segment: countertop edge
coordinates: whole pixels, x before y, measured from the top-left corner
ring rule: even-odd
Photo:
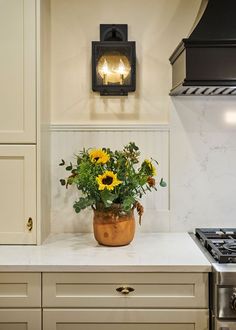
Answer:
[[[186,265],[182,266],[178,265],[162,266],[161,265],[155,266],[139,266],[141,265],[133,266],[107,266],[95,265],[91,266],[85,265],[74,265],[70,266],[66,265],[28,265],[30,266],[22,265],[0,265],[0,272],[95,272],[105,272],[109,273],[116,272],[128,272],[143,273],[141,272],[149,273],[161,272],[192,273],[207,273],[212,272],[212,268],[211,264],[208,265]]]

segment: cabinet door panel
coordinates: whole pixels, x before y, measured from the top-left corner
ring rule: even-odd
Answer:
[[[35,0],[0,0],[0,41],[1,45],[0,60],[0,143],[34,143],[36,139],[36,85],[35,81],[36,77],[35,27]]]
[[[122,330],[208,330],[208,310],[201,310],[165,309],[141,309],[137,310],[133,309],[128,310],[114,309],[45,309],[43,311],[43,329],[46,330]]]
[[[35,146],[14,146],[0,145],[0,244],[36,244],[36,151]],[[32,218],[33,224],[33,228],[29,231],[27,224],[29,218]]]
[[[39,309],[0,309],[0,330],[41,330],[41,310]]]

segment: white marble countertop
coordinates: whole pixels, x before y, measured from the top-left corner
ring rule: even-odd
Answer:
[[[43,272],[86,272],[90,271],[95,272],[118,272],[116,271],[128,272],[207,272],[211,271],[211,264],[206,258],[192,239],[187,233],[153,233],[149,234],[138,234],[130,245],[122,247],[106,247],[99,245],[94,239],[92,234],[60,234],[49,237],[42,246],[0,246],[0,271],[27,271],[32,272],[36,271]]]

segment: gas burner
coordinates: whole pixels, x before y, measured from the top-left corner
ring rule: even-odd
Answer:
[[[200,229],[196,229],[196,236],[204,247],[208,250],[215,260],[220,263],[236,263],[236,228],[202,228]]]
[[[224,249],[229,250],[227,251],[235,252],[236,254],[236,242],[231,242],[233,243],[228,243],[223,245]]]

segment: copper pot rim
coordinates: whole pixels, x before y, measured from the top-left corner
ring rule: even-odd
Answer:
[[[122,215],[127,215],[132,214],[135,208],[135,206],[133,206],[130,210],[126,212],[127,211],[122,210],[122,204],[116,203],[111,204],[111,206],[109,207],[105,207],[103,203],[98,203],[97,202],[96,207],[92,206],[93,211],[97,213],[110,213],[108,212],[116,213]]]

